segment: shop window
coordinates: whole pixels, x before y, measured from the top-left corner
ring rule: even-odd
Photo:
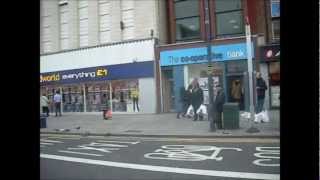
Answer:
[[[216,27],[216,31],[217,37],[234,36],[244,35],[243,11],[241,3],[241,0],[215,0],[215,7]]]
[[[197,0],[179,0],[181,1],[176,0],[175,2],[174,0],[175,17],[176,33],[176,41],[185,41],[197,39],[200,39],[200,26],[199,5],[199,1]]]

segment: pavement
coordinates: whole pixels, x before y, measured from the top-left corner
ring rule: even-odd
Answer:
[[[228,180],[251,179],[275,180],[280,179],[280,139],[264,138],[198,138],[189,139],[185,138],[161,138],[139,137],[110,137],[94,136],[54,135],[42,134],[40,140],[40,175],[41,179],[69,180],[80,179],[108,179],[112,180],[121,179],[135,180],[152,179],[203,180]]]
[[[47,118],[47,128],[40,129],[41,133],[69,134],[88,135],[100,135],[104,136],[108,135],[121,136],[147,136],[193,137],[261,137],[259,138],[267,137],[280,138],[280,125],[279,110],[271,110],[269,112],[270,122],[266,123],[260,123],[256,124],[251,122],[244,118],[240,118],[240,128],[231,130],[217,130],[214,132],[210,132],[210,125],[209,121],[192,121],[192,119],[185,118],[177,119],[175,113],[149,114],[113,114],[112,120],[104,120],[101,113],[89,114],[91,113],[66,113],[59,117],[51,116]],[[257,133],[247,133],[246,130],[251,127],[252,124],[261,131]],[[67,129],[70,131],[60,131],[61,129],[65,130]]]

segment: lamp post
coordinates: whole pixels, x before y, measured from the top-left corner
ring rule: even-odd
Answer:
[[[210,29],[209,4],[209,0],[206,0],[205,3],[205,26],[207,38],[206,37],[207,47],[207,51],[208,69],[208,84],[209,102],[208,119],[210,123],[210,131],[214,132],[215,131],[216,131],[215,125],[215,121],[214,114],[213,114],[215,110],[213,96],[213,83],[212,72],[213,68],[212,57],[211,46],[210,39],[211,41],[210,33]]]
[[[246,33],[246,40],[247,50],[248,68],[249,87],[250,101],[250,119],[251,127],[245,132],[251,133],[255,133],[260,132],[259,129],[258,129],[253,126],[253,122],[255,117],[254,106],[254,99],[253,75],[253,68],[252,55],[251,36],[250,26],[249,21],[247,16],[246,19],[246,27],[245,25]]]

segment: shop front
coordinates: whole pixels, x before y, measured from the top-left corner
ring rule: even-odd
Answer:
[[[226,102],[238,102],[241,110],[248,109],[249,97],[247,70],[247,57],[246,42],[237,42],[239,43],[211,45],[211,58],[213,62],[213,70],[209,71],[208,64],[207,47],[204,45],[194,45],[198,47],[176,48],[168,49],[160,51],[161,80],[162,82],[163,110],[164,112],[173,111],[179,107],[180,88],[183,87],[186,89],[193,79],[197,78],[201,87],[204,92],[204,104],[209,104],[208,85],[208,72],[212,72],[214,83],[214,89],[217,84],[220,84],[224,89],[226,96]]]
[[[154,102],[148,101],[148,97],[144,96],[145,91],[155,92],[155,87],[149,84],[153,84],[154,78],[154,61],[149,61],[145,62],[142,62],[105,66],[87,68],[46,73],[40,74],[41,92],[42,94],[46,94],[51,102],[52,102],[54,93],[58,90],[62,93],[62,112],[100,112],[108,104],[113,112],[138,112],[138,109],[133,109],[133,101],[131,93],[133,91],[139,91],[139,99],[138,104],[140,107],[140,112],[149,112],[154,113],[152,109],[148,109],[148,107],[154,107]],[[49,108],[50,112],[54,112],[54,108],[53,103],[51,103]]]
[[[260,56],[261,54],[260,60],[261,58],[260,66],[262,71],[264,72],[266,81],[267,79],[268,87],[269,87],[267,93],[268,95],[269,107],[273,109],[276,109],[280,107],[280,45],[278,44],[271,44],[273,45],[269,45],[261,47],[260,48]]]

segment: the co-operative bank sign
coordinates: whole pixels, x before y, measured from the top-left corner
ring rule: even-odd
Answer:
[[[200,47],[198,48],[190,48],[186,49],[174,50],[164,51],[160,52],[160,65],[163,66],[180,65],[185,64],[189,64],[204,63],[208,62],[207,48],[205,47]],[[237,43],[239,44],[222,45],[212,46],[211,49],[212,54],[211,55],[211,59],[214,61],[221,61],[234,60],[247,59],[247,56],[246,43]],[[254,51],[253,48],[253,43],[252,45],[252,52],[255,52]],[[253,54],[252,56],[254,57],[254,53]]]

